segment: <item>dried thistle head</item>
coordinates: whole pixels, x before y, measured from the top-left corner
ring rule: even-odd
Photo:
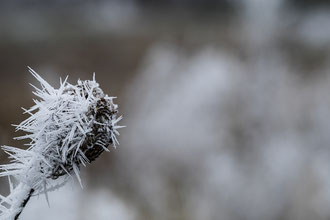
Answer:
[[[23,183],[30,188],[40,192],[42,190],[46,191],[51,179],[57,179],[62,176],[70,176],[72,173],[76,175],[80,183],[79,170],[81,165],[86,165],[94,160],[104,151],[108,151],[108,147],[111,143],[115,147],[118,142],[116,137],[120,133],[116,130],[121,127],[116,124],[122,117],[117,117],[118,110],[118,106],[113,103],[113,98],[105,94],[100,88],[94,77],[90,80],[83,81],[79,79],[76,85],[69,84],[66,78],[57,90],[51,86],[34,71],[29,67],[30,73],[41,83],[41,89],[34,86],[35,90],[33,93],[40,99],[33,102],[36,104],[29,109],[23,111],[31,116],[16,126],[16,130],[25,131],[26,135],[16,138],[17,140],[26,139],[30,140],[29,148],[26,150],[5,146],[3,148],[10,156],[12,160],[10,164],[0,166],[1,172],[0,176],[13,176],[18,182]]]

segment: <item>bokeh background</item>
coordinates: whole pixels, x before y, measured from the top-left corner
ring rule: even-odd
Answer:
[[[114,1],[60,0],[2,0],[0,4],[0,144],[24,147],[22,142],[12,140],[17,134],[11,124],[17,124],[25,118],[20,108],[33,105],[30,83],[37,85],[36,80],[26,71],[29,65],[55,87],[59,85],[59,78],[68,75],[72,84],[78,79],[91,79],[93,71],[105,92],[115,97],[124,118],[120,124],[128,126],[121,130],[120,147],[107,153],[83,170],[83,190],[76,181],[50,194],[50,209],[43,196],[32,198],[21,216],[21,220],[150,220],[323,220],[330,219],[330,1],[324,0],[123,0]],[[6,179],[0,179],[0,194],[7,194],[9,189]],[[0,151],[0,164],[8,163],[7,155]]]

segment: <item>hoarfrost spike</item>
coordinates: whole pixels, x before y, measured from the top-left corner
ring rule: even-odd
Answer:
[[[11,163],[0,166],[0,176],[8,176],[10,190],[10,194],[6,197],[0,195],[0,219],[9,220],[17,219],[31,196],[43,193],[48,203],[48,196],[47,192],[58,188],[66,183],[73,173],[82,187],[82,182],[80,176],[80,165],[84,166],[94,160],[104,151],[108,151],[107,147],[111,144],[114,145],[119,144],[116,136],[120,133],[116,130],[122,127],[116,124],[123,118],[117,116],[118,110],[118,106],[113,103],[114,97],[110,97],[103,92],[95,80],[95,72],[93,75],[93,80],[78,80],[76,85],[69,84],[66,77],[64,81],[60,80],[60,86],[57,90],[35,72],[32,68],[28,67],[29,71],[40,84],[41,88],[31,85],[35,90],[33,93],[41,100],[33,100],[35,105],[28,109],[23,108],[24,114],[28,113],[29,117],[18,125],[15,125],[17,131],[23,131],[28,133],[20,137],[14,138],[18,140],[26,139],[30,141],[28,150],[24,150],[8,146],[1,147],[9,156]],[[59,181],[54,183],[55,178]]]

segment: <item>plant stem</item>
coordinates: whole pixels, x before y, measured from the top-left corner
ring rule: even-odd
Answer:
[[[18,218],[23,210],[30,199],[32,195],[35,190],[34,189],[30,189],[30,190],[27,196],[23,201],[20,206],[18,210],[18,212],[15,217],[14,220],[18,220]]]

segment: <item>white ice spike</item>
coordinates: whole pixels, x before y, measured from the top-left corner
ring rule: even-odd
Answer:
[[[113,145],[118,144],[117,135],[119,135],[118,129],[122,127],[117,124],[122,117],[117,117],[117,105],[113,104],[113,99],[104,93],[95,80],[95,74],[93,74],[93,80],[78,80],[77,84],[73,85],[67,82],[67,76],[64,81],[60,80],[60,87],[57,89],[52,86],[31,68],[28,67],[29,71],[40,84],[40,88],[32,85],[35,91],[33,93],[38,98],[34,101],[35,105],[28,109],[23,108],[24,113],[29,117],[18,125],[15,125],[17,131],[22,131],[27,133],[14,139],[21,140],[27,139],[29,142],[29,149],[22,149],[3,145],[2,149],[8,154],[11,161],[10,164],[0,165],[0,177],[4,176],[8,177],[10,192],[8,196],[0,196],[0,220],[12,220],[17,219],[32,195],[44,193],[48,202],[48,197],[47,192],[54,189],[53,185],[62,186],[73,173],[77,178],[79,183],[82,187],[81,179],[79,175],[80,165],[84,166],[94,160],[104,151],[108,151],[107,147],[111,144]]]

